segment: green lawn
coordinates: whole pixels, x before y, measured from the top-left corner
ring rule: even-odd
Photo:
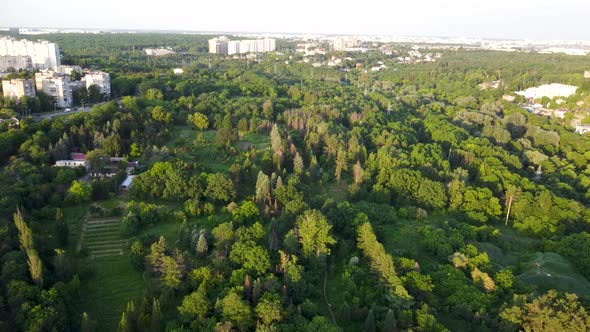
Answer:
[[[132,268],[127,255],[92,260],[88,259],[83,261],[91,271],[92,269],[93,273],[89,279],[82,282],[80,293],[81,295],[80,309],[88,313],[91,320],[96,321],[97,331],[116,331],[117,326],[122,312],[125,308],[128,301],[133,300],[137,307],[140,298],[144,292],[145,286],[142,273]]]

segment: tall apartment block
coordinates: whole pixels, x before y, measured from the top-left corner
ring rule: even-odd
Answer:
[[[45,70],[35,74],[35,82],[37,91],[41,91],[55,98],[58,107],[63,108],[72,106],[73,98],[71,80],[69,75],[60,74],[49,70]]]
[[[33,69],[50,69],[57,70],[61,63],[58,44],[45,41],[32,41],[24,39],[20,40],[8,37],[0,37],[0,57],[10,56],[25,57],[30,57]]]
[[[214,38],[209,40],[209,53],[229,55],[250,53],[271,52],[276,50],[276,40],[270,38],[250,40],[238,40],[232,41],[224,36]]]

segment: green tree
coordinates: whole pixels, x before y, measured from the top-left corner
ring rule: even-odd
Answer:
[[[266,292],[262,297],[258,303],[255,310],[258,317],[264,325],[270,325],[271,323],[280,321],[282,316],[282,307],[279,296],[275,293]]]
[[[39,286],[43,286],[43,267],[42,262],[34,246],[32,234],[31,230],[25,222],[18,207],[13,216],[16,227],[19,233],[19,241],[21,245],[21,248],[25,253],[27,257],[27,261],[32,280]]]
[[[193,113],[195,114],[189,114],[188,117],[188,122],[194,125],[196,129],[202,131],[202,130],[206,130],[209,126],[209,122],[207,116],[201,113],[197,112]]]
[[[208,243],[204,234],[202,232],[199,236],[196,246],[196,251],[198,255],[202,257],[202,256],[206,255],[206,254],[208,250]]]
[[[233,292],[231,292],[223,298],[220,302],[221,312],[222,310],[222,316],[224,320],[229,321],[236,325],[239,329],[243,331],[248,330],[252,323],[252,314],[250,306],[246,302],[241,299],[239,295]]]
[[[202,284],[197,290],[190,294],[185,296],[182,302],[182,305],[177,308],[182,316],[191,320],[198,319],[203,319],[206,315],[209,310],[209,305],[204,284]]]
[[[205,194],[209,199],[224,202],[228,202],[234,199],[236,195],[236,191],[234,185],[230,179],[225,175],[221,173],[215,173],[207,175],[207,186]]]
[[[151,110],[151,115],[153,119],[166,125],[170,125],[173,121],[172,114],[163,107],[161,106],[156,106]]]
[[[585,331],[590,324],[590,317],[583,306],[579,303],[577,295],[571,294],[559,295],[556,290],[551,290],[530,302],[525,296],[516,296],[514,305],[504,307],[500,313],[501,318],[511,323],[516,327],[525,331]]]
[[[297,218],[296,224],[299,232],[299,239],[303,249],[304,254],[309,257],[312,256],[329,255],[330,253],[329,245],[335,244],[336,240],[330,235],[331,226],[321,212],[317,210],[307,210]]]
[[[69,189],[66,197],[66,201],[74,204],[78,204],[84,202],[90,201],[92,194],[92,189],[91,185],[85,182],[76,180],[72,182],[72,184]]]

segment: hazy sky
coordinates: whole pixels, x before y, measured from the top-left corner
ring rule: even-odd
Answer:
[[[454,36],[545,39],[590,39],[590,0],[391,0],[336,1],[310,0],[184,0],[143,1],[133,0],[6,0],[0,12],[0,26],[53,27],[116,29],[154,29],[212,31],[281,32],[402,35],[423,36]]]

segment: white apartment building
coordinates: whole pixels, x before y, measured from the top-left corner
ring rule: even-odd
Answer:
[[[251,53],[272,52],[276,50],[276,40],[270,38],[250,40],[242,40],[230,41],[226,36],[220,36],[222,37],[214,38],[209,40],[209,53],[229,55]]]
[[[16,70],[32,70],[33,68],[31,57],[27,56],[0,56],[0,72],[7,72],[10,67]]]
[[[35,82],[37,91],[41,91],[55,98],[58,107],[65,108],[72,106],[73,98],[71,80],[69,75],[60,74],[49,70],[45,70],[35,74]]]
[[[35,87],[33,80],[25,79],[14,79],[10,80],[2,80],[2,88],[4,97],[13,98],[19,98],[23,96],[34,97],[36,96]]]
[[[8,37],[0,37],[0,56],[27,56],[31,58],[33,69],[52,69],[56,70],[61,64],[59,49],[57,44],[46,41],[32,41],[24,39],[20,40]]]
[[[108,73],[97,71],[93,72],[88,72],[84,77],[86,84],[87,90],[90,86],[95,85],[99,87],[102,93],[107,94],[105,95],[110,96],[111,92],[110,76]]]

